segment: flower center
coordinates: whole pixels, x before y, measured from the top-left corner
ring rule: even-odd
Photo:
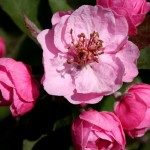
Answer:
[[[90,34],[90,39],[87,39],[84,33],[79,34],[78,37],[76,44],[72,34],[73,32],[72,28],[70,31],[71,37],[71,44],[69,48],[68,46],[68,56],[67,63],[70,64],[75,63],[81,66],[83,66],[87,64],[87,63],[96,62],[98,63],[98,56],[102,54],[104,52],[101,49],[103,41],[99,39],[99,33],[94,31],[94,32]]]

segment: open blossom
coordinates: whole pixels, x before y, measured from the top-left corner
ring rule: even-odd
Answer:
[[[4,40],[1,36],[0,38],[0,58],[3,57],[3,56],[5,52],[5,48],[6,50]]]
[[[134,77],[138,74],[136,63],[139,55],[139,51],[137,47],[132,42],[128,41],[127,37],[128,33],[128,26],[125,18],[114,13],[110,10],[99,6],[91,6],[83,5],[73,12],[62,13],[62,12],[54,14],[52,21],[53,26],[51,30],[47,29],[43,31],[39,34],[37,38],[43,49],[43,63],[45,72],[42,81],[45,89],[49,94],[54,95],[63,96],[68,99],[71,103],[75,104],[88,103],[96,103],[100,101],[104,95],[108,95],[111,94],[120,88],[123,82],[128,82],[132,81]]]
[[[150,3],[145,0],[96,0],[98,6],[99,5],[100,5],[106,8],[110,8],[116,12],[117,14],[122,15],[126,18],[129,26],[129,33],[130,35],[138,33],[137,32],[137,31],[136,27],[142,23],[144,19],[146,14],[150,11]]]
[[[10,109],[12,113],[12,115],[16,117],[24,114],[32,109],[35,104],[35,102],[39,95],[39,84],[33,79],[31,75],[31,71],[29,67],[21,62],[18,62],[10,58],[0,58],[0,106],[10,105]]]
[[[139,137],[144,135],[146,131],[150,129],[150,85],[146,84],[136,84],[129,87],[124,95],[122,96],[121,97],[120,101],[116,103],[115,108],[115,112],[121,122],[123,127],[130,137]]]
[[[80,117],[78,118],[73,122],[72,127],[72,139],[76,150],[123,150],[125,147],[125,142],[126,144],[125,137],[121,124],[119,120],[115,114],[110,112],[98,112],[94,110],[89,110],[85,112],[84,112],[78,116]]]

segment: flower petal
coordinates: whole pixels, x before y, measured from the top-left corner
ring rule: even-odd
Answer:
[[[48,29],[44,30],[41,32],[40,33],[37,37],[38,42],[41,44],[43,51],[49,52],[48,58],[49,57],[50,58],[54,58],[58,53],[59,52],[55,46],[54,43],[54,30],[53,29],[51,30]]]
[[[79,115],[80,119],[84,120],[90,123],[99,127],[104,130],[109,131],[113,130],[113,129],[119,125],[119,123],[120,122],[116,121],[116,117],[113,116],[116,116],[112,113],[107,112],[103,112],[99,113],[99,112],[92,110],[90,110],[88,111]]]
[[[128,94],[130,95],[125,95],[121,100],[120,102],[116,103],[115,108],[115,112],[116,114],[120,120],[124,129],[130,130],[136,128],[141,122],[143,120],[146,113],[147,107],[145,103],[136,95],[136,97],[132,96],[134,95]],[[137,110],[138,107],[138,110],[141,110],[139,111],[137,111]]]
[[[123,81],[126,82],[131,82],[134,78],[135,77],[138,75],[137,60],[139,56],[139,51],[138,47],[131,42],[128,42],[116,55],[116,57],[117,57],[121,60],[124,65],[125,69],[125,72],[123,77]]]
[[[71,13],[74,11],[63,12],[65,11],[58,11],[60,12],[55,12],[57,13],[53,14],[51,21],[53,26],[54,25],[60,22],[62,16],[67,15],[73,14]]]
[[[64,34],[66,42],[68,45],[71,44],[71,37],[73,34],[73,37],[75,41],[78,39],[78,35],[82,33],[84,33],[87,39],[88,38],[89,39],[90,38],[90,34],[94,31],[99,33],[99,37],[103,42],[103,47],[105,52],[114,52],[118,51],[118,46],[127,38],[128,30],[128,25],[125,18],[114,13],[109,9],[105,8],[103,8],[100,6],[92,6],[84,5],[80,7],[78,8],[80,9],[75,10],[68,19],[66,29]],[[70,30],[73,29],[73,31],[72,35],[70,34]]]
[[[31,102],[26,102],[21,98],[17,95],[16,91],[14,89],[13,94],[14,94],[13,97],[14,100],[10,107],[10,109],[12,113],[12,114],[14,117],[18,117],[23,115],[28,112],[34,107],[35,103],[35,101]]]
[[[44,89],[50,94],[53,95],[63,96],[67,95],[73,91],[75,87],[74,86],[73,81],[70,74],[65,69],[65,65],[69,65],[66,62],[66,58],[60,55],[54,59],[50,59],[49,55],[49,51],[44,51],[43,54],[43,61],[45,72],[43,80]]]
[[[73,92],[68,94],[69,95],[65,95],[65,97],[70,103],[75,104],[86,104],[86,103],[90,104],[94,104],[100,102],[103,97],[103,95],[95,93],[87,93],[89,94],[77,93],[77,92],[75,89]]]
[[[23,99],[26,101],[34,101],[39,95],[39,86],[36,81],[32,78],[31,73],[31,72],[30,68],[21,62],[18,62],[10,58],[1,58],[1,64],[7,68],[7,72],[10,74],[11,80],[12,81],[16,91],[21,97]]]

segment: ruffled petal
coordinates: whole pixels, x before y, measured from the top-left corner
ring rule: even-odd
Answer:
[[[103,95],[95,93],[87,93],[89,94],[77,93],[77,92],[75,89],[73,92],[68,94],[69,95],[65,95],[65,97],[70,103],[75,104],[88,104],[86,103],[90,104],[94,104],[97,103],[102,100],[103,96]]]
[[[64,35],[65,37],[66,42],[68,45],[71,44],[71,36],[73,36],[73,39],[76,41],[78,39],[78,35],[82,33],[84,33],[87,39],[91,38],[90,37],[90,34],[94,32],[94,31],[99,33],[99,37],[103,42],[103,48],[105,52],[111,52],[115,53],[122,42],[127,38],[128,30],[128,26],[125,18],[121,16],[117,15],[110,10],[111,9],[103,8],[99,5],[97,6],[93,6],[83,5],[78,9],[74,11],[68,19],[66,26],[66,30]],[[73,29],[72,35],[70,34],[70,30]]]
[[[46,57],[53,58],[56,56],[57,56],[57,55],[59,51],[55,46],[54,43],[54,32],[53,28],[52,30],[47,29],[45,30],[44,30],[41,32],[40,33],[37,37],[38,42],[41,44],[43,51],[45,51],[49,53],[50,54]]]
[[[114,117],[114,114],[113,113],[103,112],[100,113],[96,111],[92,110],[88,111],[79,115],[80,119],[84,120],[90,123],[99,127],[104,130],[109,131],[113,130],[114,128],[118,127],[119,123]]]
[[[53,15],[51,21],[53,26],[54,25],[60,22],[61,18],[62,17],[66,15],[71,15],[73,11],[63,12],[65,11],[59,11],[61,12],[57,12],[54,14]]]
[[[43,61],[45,73],[44,75],[43,82],[44,88],[49,94],[54,95],[63,96],[67,95],[73,91],[75,87],[74,86],[73,81],[70,74],[67,71],[67,67],[64,65],[70,65],[66,63],[66,58],[64,58],[64,56],[59,55],[54,59],[50,59],[49,55],[49,51],[44,51],[43,54]],[[71,66],[68,66],[68,70],[69,68]]]
[[[124,65],[125,71],[123,78],[123,81],[126,82],[131,82],[134,78],[135,77],[138,75],[137,60],[139,56],[139,50],[137,46],[131,42],[130,41],[116,54],[116,58],[117,57],[121,60]]]

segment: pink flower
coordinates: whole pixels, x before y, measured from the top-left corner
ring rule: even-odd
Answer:
[[[0,58],[3,57],[4,54],[6,49],[5,46],[4,40],[1,36],[0,38]]]
[[[117,115],[121,122],[124,129],[125,129],[129,136],[134,137],[138,137],[143,136],[148,129],[150,129],[150,85],[146,84],[136,84],[131,86],[130,86],[126,92],[125,95],[122,96],[119,102],[116,103],[115,110],[116,115]]]
[[[76,150],[122,150],[125,148],[126,140],[125,142],[125,137],[121,124],[119,120],[115,114],[110,112],[98,112],[94,110],[91,110],[84,112],[78,116],[80,117],[78,118],[73,122],[72,127],[72,139]]]
[[[129,26],[129,33],[130,35],[138,33],[137,32],[136,27],[143,22],[144,19],[147,12],[148,13],[150,10],[150,3],[145,0],[96,0],[97,4],[102,6],[106,8],[110,8],[116,12],[117,14],[122,15],[126,18]]]
[[[79,8],[73,12],[61,13],[57,13],[53,15],[52,22],[53,26],[51,30],[47,29],[43,31],[39,34],[37,38],[43,49],[43,62],[45,73],[42,81],[45,89],[49,94],[54,95],[63,96],[68,99],[71,103],[75,104],[90,103],[96,103],[100,101],[104,95],[108,95],[113,93],[121,87],[123,81],[128,82],[132,81],[134,77],[138,74],[136,63],[139,53],[137,46],[127,40],[128,26],[125,18],[114,13],[111,10],[103,8],[100,6],[88,6],[84,5]]]
[[[35,104],[35,102],[39,95],[39,86],[36,81],[32,78],[30,68],[21,62],[18,62],[10,58],[0,58],[0,105],[2,106],[6,105],[10,105],[10,109],[12,113],[12,115],[16,117],[24,114],[32,109]]]

